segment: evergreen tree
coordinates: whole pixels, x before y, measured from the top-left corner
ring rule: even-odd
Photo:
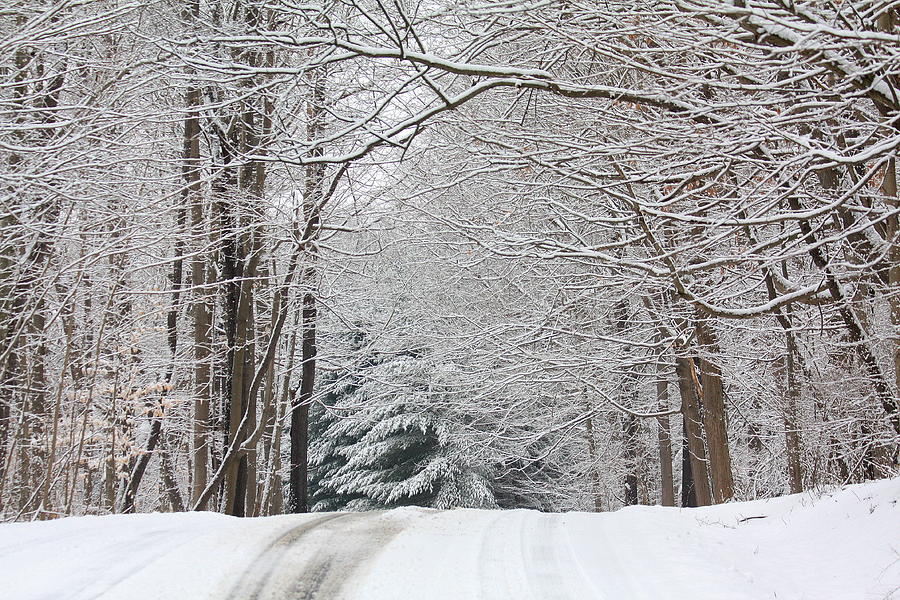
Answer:
[[[485,468],[467,461],[459,441],[462,423],[443,402],[440,381],[446,374],[420,353],[405,352],[400,354],[370,354],[350,368],[339,371],[323,382],[329,389],[322,402],[311,409],[310,483],[312,510],[369,510],[411,505],[439,508],[469,507],[474,508],[493,508],[497,506]]]

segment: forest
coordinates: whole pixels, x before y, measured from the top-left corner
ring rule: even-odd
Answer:
[[[900,233],[896,159],[900,138],[900,2],[883,0],[110,0],[3,0],[0,11],[0,520],[25,521],[76,515],[204,510],[242,516],[413,506],[608,511],[627,505],[704,506],[897,476],[900,450]]]

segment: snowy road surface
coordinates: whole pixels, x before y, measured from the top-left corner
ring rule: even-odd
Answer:
[[[437,511],[414,508],[372,513],[339,513],[241,519],[208,513],[69,518],[51,522],[0,525],[0,597],[4,600],[146,599],[187,600],[469,599],[742,600],[749,599],[872,600],[900,599],[900,478],[823,494],[804,494],[771,500],[686,510],[639,506],[604,514],[545,514],[528,511]]]

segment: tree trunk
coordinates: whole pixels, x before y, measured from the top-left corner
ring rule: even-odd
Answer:
[[[709,506],[712,499],[707,466],[706,451],[704,445],[700,406],[693,363],[690,358],[682,357],[676,357],[676,371],[682,403],[682,412],[688,453],[690,458],[690,469],[697,506]]]
[[[191,495],[192,503],[196,501],[206,485],[208,479],[211,382],[210,364],[211,324],[212,319],[205,286],[207,282],[207,259],[202,250],[207,243],[201,182],[200,132],[200,109],[202,102],[200,88],[190,86],[186,92],[187,117],[184,122],[184,159],[183,174],[185,182],[185,201],[190,210],[192,247],[195,253],[191,261],[191,278],[193,290],[192,308],[194,344],[194,398],[192,481]],[[199,2],[194,0],[189,3],[189,20],[199,17]]]
[[[275,367],[274,359],[265,370],[262,394],[264,409],[262,418],[264,429],[262,437],[262,464],[263,480],[258,486],[256,505],[254,507],[254,516],[266,515],[271,514],[268,509],[269,500],[271,496],[272,474],[274,468],[275,458],[273,454],[273,448],[275,444],[275,432],[280,410],[280,404],[275,399],[275,386],[276,382]],[[280,302],[281,302],[280,294],[276,293],[272,309],[273,318],[281,312]],[[274,267],[270,275],[274,277]],[[259,313],[263,312],[260,306]]]
[[[183,512],[185,509],[184,505],[175,474],[175,467],[172,460],[172,435],[167,434],[168,441],[160,454],[160,475],[165,488],[167,498],[172,511],[177,512]]]
[[[888,241],[890,245],[889,256],[889,295],[891,323],[895,332],[900,331],[900,278],[900,229],[898,215],[894,214],[888,219]],[[883,194],[889,198],[889,205],[894,210],[900,209],[900,200],[898,196],[896,168],[896,160],[892,158],[888,161],[882,188]],[[895,372],[895,390],[900,392],[900,336],[895,334],[891,340],[893,364]],[[896,410],[896,400],[893,406]]]
[[[712,500],[718,504],[730,500],[733,496],[733,480],[727,432],[726,413],[720,367],[706,358],[700,357],[701,380],[702,416],[708,451],[710,477],[712,485]],[[696,325],[697,339],[707,356],[718,354],[718,342],[709,322],[699,318]]]
[[[230,401],[229,408],[228,445],[232,445],[236,438],[243,440],[247,429],[241,427],[244,415],[249,409],[249,405],[253,400],[245,395],[253,372],[247,368],[249,364],[247,355],[249,348],[249,325],[252,296],[253,279],[255,275],[255,258],[250,260],[244,269],[236,317],[235,349],[233,354]],[[225,472],[225,491],[226,513],[235,516],[245,516],[247,463],[246,455],[242,455],[239,461],[231,464]]]
[[[681,507],[696,507],[698,506],[691,464],[692,464],[691,454],[689,446],[689,437],[685,420],[682,419],[682,472]]]
[[[798,428],[797,406],[799,401],[800,391],[797,379],[795,360],[797,354],[792,334],[790,333],[786,355],[785,418],[784,417],[786,451],[788,466],[789,483],[791,493],[801,493],[803,489],[803,474],[801,460],[801,440]]]
[[[624,414],[622,423],[623,427],[623,432],[624,458],[626,462],[626,469],[624,493],[625,506],[638,505],[638,486],[639,478],[638,473],[637,448],[638,436],[639,428],[637,418],[631,414]]]
[[[298,396],[292,404],[291,428],[290,437],[291,442],[290,495],[289,509],[291,513],[305,513],[309,511],[308,500],[308,441],[309,407],[314,387],[316,348],[316,322],[317,312],[315,295],[311,292],[306,292],[303,297],[301,351],[301,382]],[[310,266],[305,268],[302,280],[311,285],[315,274],[314,268]]]
[[[308,446],[309,404],[312,399],[316,369],[316,355],[317,301],[315,293],[317,282],[316,262],[318,258],[317,240],[319,235],[321,206],[330,194],[324,194],[323,186],[325,177],[324,164],[314,163],[307,166],[303,205],[307,233],[304,237],[307,251],[307,262],[302,271],[301,283],[305,291],[303,297],[301,332],[301,381],[298,397],[292,402],[291,413],[290,451],[291,461],[289,469],[289,510],[293,513],[308,513]],[[313,75],[312,94],[307,103],[308,133],[309,140],[316,139],[323,127],[324,109],[324,81],[321,73],[317,70]],[[323,154],[322,145],[314,147],[311,153],[314,159]]]
[[[281,447],[285,410],[290,410],[291,397],[290,382],[290,375],[293,371],[297,334],[299,327],[299,313],[295,312],[293,327],[293,332],[288,342],[287,353],[288,353],[287,366],[282,384],[281,394],[275,414],[272,448],[273,460],[268,486],[268,514],[282,514],[284,510],[284,496],[282,488],[283,481],[280,473],[282,465],[281,460]]]
[[[257,425],[257,396],[251,392],[252,377],[245,377],[243,395],[247,399],[244,411],[247,415],[242,436],[248,449],[243,459],[244,463],[244,475],[243,480],[245,500],[244,516],[255,516],[254,512],[257,499],[257,445],[252,435]],[[247,374],[253,374],[256,363],[256,305],[251,302],[248,323],[249,336],[247,354]],[[273,320],[277,317],[273,313]]]

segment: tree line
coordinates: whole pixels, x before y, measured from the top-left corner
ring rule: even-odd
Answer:
[[[889,2],[708,1],[475,3],[353,0],[314,3],[183,0],[140,2],[14,0],[0,10],[0,511],[9,520],[144,510],[215,510],[241,516],[403,505],[605,510],[626,504],[704,505],[896,475],[900,434],[900,316],[896,158],[898,142],[898,13]]]

